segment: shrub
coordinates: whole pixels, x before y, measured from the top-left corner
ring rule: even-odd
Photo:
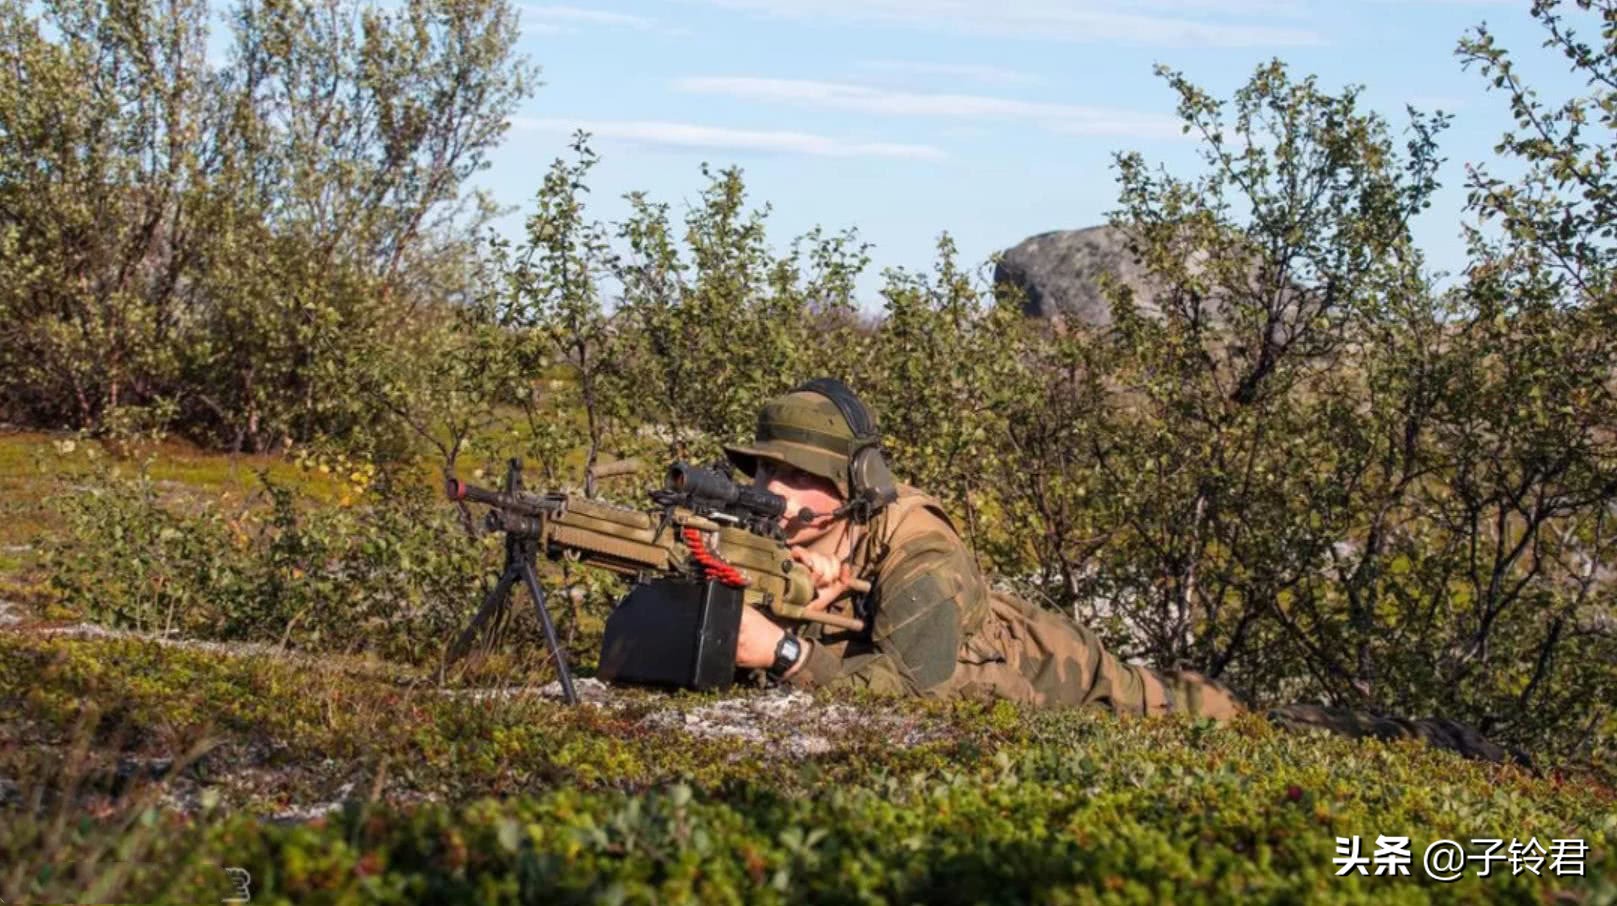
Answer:
[[[65,605],[107,625],[191,637],[257,641],[314,651],[363,653],[414,664],[431,663],[475,605],[497,554],[496,538],[470,545],[453,513],[417,484],[372,479],[361,469],[344,476],[349,485],[336,505],[318,505],[306,493],[278,484],[260,472],[264,500],[247,500],[235,512],[225,512],[181,495],[167,495],[144,471],[129,478],[107,475],[54,501],[66,519],[65,535],[50,542],[47,551],[51,584]]]

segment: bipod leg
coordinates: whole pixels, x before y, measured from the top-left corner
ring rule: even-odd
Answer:
[[[468,625],[457,638],[447,654],[440,672],[440,681],[449,667],[462,657],[486,622],[497,612],[504,608],[508,594],[521,574],[508,557],[507,565],[494,588],[490,590],[479,610]]]
[[[579,703],[573,684],[566,656],[562,649],[552,621],[545,604],[545,596],[535,573],[530,558],[524,557],[517,560],[517,565],[535,603],[539,620],[552,654],[556,662],[560,682],[565,700],[573,706]]]

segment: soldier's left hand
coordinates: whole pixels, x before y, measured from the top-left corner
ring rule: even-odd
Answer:
[[[785,631],[754,607],[742,607],[736,654],[737,666],[743,668],[766,668],[773,663],[775,650]]]

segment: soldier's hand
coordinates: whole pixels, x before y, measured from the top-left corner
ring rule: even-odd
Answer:
[[[738,668],[767,668],[773,663],[775,649],[784,634],[784,629],[769,620],[757,607],[741,607],[741,622],[738,634],[736,661]]]
[[[830,584],[840,577],[843,565],[837,558],[800,547],[791,547],[790,552],[792,559],[808,568],[815,588],[820,588]]]
[[[849,568],[844,564],[841,573],[838,579],[826,585],[818,590],[814,599],[804,606],[811,611],[827,611],[835,603],[847,596],[853,591],[852,583],[853,577]]]
[[[804,607],[811,611],[825,611],[835,602],[848,594],[852,589],[853,574],[848,564],[833,557],[793,546],[791,552],[792,558],[809,569],[817,595]]]

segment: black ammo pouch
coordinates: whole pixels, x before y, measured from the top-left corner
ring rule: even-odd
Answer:
[[[605,681],[676,686],[698,690],[729,687],[735,680],[735,660],[743,600],[742,589],[728,587],[715,580],[659,579],[635,585],[611,612],[606,622],[598,674]]]

